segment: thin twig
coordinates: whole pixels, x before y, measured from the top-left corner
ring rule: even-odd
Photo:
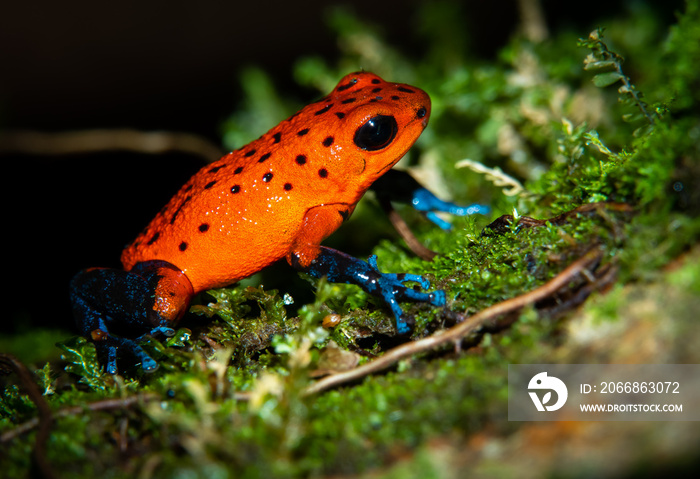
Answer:
[[[46,448],[48,440],[53,424],[54,419],[48,403],[42,394],[37,385],[32,374],[26,366],[14,356],[8,354],[0,353],[0,371],[8,370],[14,372],[18,376],[23,388],[27,395],[37,408],[39,416],[35,419],[35,423],[39,428],[36,434],[34,448],[32,453],[34,461],[33,466],[37,468],[39,476],[49,479],[53,479],[57,477],[54,473],[46,456]]]
[[[223,153],[220,148],[202,137],[187,133],[163,132],[159,131],[151,132],[145,132],[128,129],[97,129],[91,130],[50,133],[23,130],[7,131],[0,134],[0,153],[16,153],[40,155],[52,155],[83,154],[118,150],[149,154],[159,154],[171,151],[186,153],[201,157],[208,162],[213,161],[221,157]]]
[[[547,39],[549,34],[543,9],[540,0],[519,0],[518,4],[520,16],[521,27],[526,38],[530,41],[538,43]]]
[[[82,406],[73,406],[61,409],[53,414],[53,419],[79,414],[86,411],[103,411],[117,409],[124,409],[141,402],[147,402],[159,399],[160,396],[151,393],[116,399],[107,399],[95,402]],[[35,428],[40,422],[40,418],[33,418],[0,435],[0,444],[11,440]]]
[[[570,218],[579,215],[597,215],[606,218],[602,212],[608,210],[620,213],[629,214],[634,213],[634,208],[628,204],[624,203],[604,202],[598,202],[584,204],[576,208],[547,219],[537,219],[526,216],[522,216],[517,219],[512,215],[502,215],[485,227],[481,234],[486,236],[508,231],[516,221],[518,229],[540,227],[548,225],[562,225],[569,222]]]
[[[427,261],[431,261],[437,254],[437,253],[424,246],[413,233],[405,221],[394,208],[390,200],[381,198],[379,200],[380,205],[396,230],[413,253],[420,258]]]

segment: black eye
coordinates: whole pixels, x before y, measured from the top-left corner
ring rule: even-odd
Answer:
[[[357,129],[354,138],[354,143],[359,147],[365,150],[372,151],[378,150],[384,148],[390,144],[396,136],[398,129],[397,122],[393,116],[377,115],[369,120]]]

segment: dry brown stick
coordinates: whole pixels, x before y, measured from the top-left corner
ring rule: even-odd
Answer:
[[[0,153],[12,152],[26,154],[51,155],[82,154],[118,150],[124,150],[147,154],[159,154],[170,151],[175,151],[192,154],[204,158],[207,162],[216,160],[223,155],[221,149],[204,138],[188,133],[165,132],[161,131],[145,132],[128,129],[97,129],[91,130],[50,133],[20,130],[3,132],[0,136]]]
[[[305,389],[304,395],[311,395],[361,378],[385,369],[403,359],[425,351],[429,351],[446,344],[458,342],[470,334],[477,331],[489,321],[508,313],[512,312],[539,301],[554,294],[583,272],[591,265],[599,261],[603,253],[598,249],[594,249],[585,254],[548,282],[541,286],[525,294],[501,302],[483,310],[449,329],[437,332],[428,337],[401,345],[390,350],[380,357],[354,369],[331,375],[317,381]]]
[[[143,394],[124,398],[112,399],[107,399],[88,404],[84,406],[73,406],[62,409],[53,414],[54,418],[64,417],[77,414],[86,411],[100,411],[126,408],[143,401],[145,402],[158,399],[160,397],[156,394]],[[0,435],[0,444],[7,442],[22,434],[27,432],[36,427],[40,422],[39,418],[34,418],[16,426],[14,429],[5,432]]]
[[[517,219],[517,225],[518,229],[523,228],[540,227],[548,225],[562,225],[568,222],[573,217],[577,215],[598,215],[604,217],[601,211],[608,210],[616,212],[629,214],[635,211],[631,205],[624,203],[602,202],[583,204],[576,208],[547,219],[537,219],[527,216],[523,216]],[[516,221],[513,215],[502,215],[485,227],[481,234],[487,236],[504,232],[509,230]]]
[[[411,251],[419,257],[427,261],[431,261],[437,254],[437,253],[429,249],[422,244],[413,233],[405,221],[394,208],[390,201],[385,199],[380,199],[379,202],[383,210],[384,210],[393,226],[405,242]]]
[[[18,376],[24,390],[30,399],[36,406],[39,414],[34,423],[39,427],[35,440],[34,448],[32,454],[34,459],[33,464],[37,469],[41,477],[52,479],[57,477],[54,473],[46,456],[46,447],[53,423],[53,415],[48,403],[42,394],[37,385],[32,374],[24,364],[12,355],[2,353],[0,356],[0,370],[4,372],[6,370],[14,372]]]
[[[521,28],[527,39],[532,42],[539,43],[547,39],[549,36],[545,15],[540,0],[519,0],[518,4],[520,16]]]

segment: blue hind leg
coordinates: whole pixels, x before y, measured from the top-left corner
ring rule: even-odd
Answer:
[[[439,199],[431,192],[425,188],[406,172],[392,169],[379,178],[371,187],[376,194],[380,202],[387,202],[394,201],[408,204],[425,215],[428,219],[444,230],[449,230],[451,227],[450,223],[440,218],[436,213],[441,212],[447,213],[457,216],[463,216],[475,214],[487,214],[491,211],[488,206],[477,204],[462,206]]]
[[[123,358],[132,364],[139,365],[144,372],[156,371],[158,364],[138,344],[143,336],[159,334],[171,337],[174,333],[172,327],[184,312],[191,297],[191,285],[181,272],[168,263],[155,261],[138,264],[132,271],[99,268],[87,269],[77,274],[71,281],[70,291],[75,319],[81,333],[95,344],[100,362],[104,365],[107,373],[114,374],[118,373],[117,360]]]
[[[149,291],[147,281],[137,274],[113,269],[88,269],[77,274],[71,282],[70,289],[75,319],[82,335],[89,339],[95,344],[100,362],[104,365],[107,373],[114,374],[118,373],[117,358],[125,353],[146,372],[154,371],[158,364],[137,344],[138,337],[148,332],[151,324],[148,316],[149,298],[153,293]],[[127,335],[132,338],[115,335],[115,331]]]

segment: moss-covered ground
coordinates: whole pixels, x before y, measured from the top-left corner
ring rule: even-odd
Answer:
[[[372,28],[343,10],[329,16],[344,51],[335,65],[312,57],[299,61],[295,73],[300,84],[326,92],[358,65],[383,77],[420,86],[432,96],[433,110],[430,126],[400,165],[442,197],[461,203],[478,202],[492,206],[490,216],[451,217],[452,229],[445,232],[408,209],[396,206],[421,242],[439,255],[429,262],[416,257],[391,228],[370,196],[329,243],[338,248],[376,254],[381,271],[423,274],[448,295],[446,309],[417,304],[404,305],[416,322],[411,338],[397,338],[390,314],[357,287],[289,275],[280,281],[264,275],[202,296],[174,338],[164,342],[149,339],[144,346],[162,366],[149,376],[131,370],[113,378],[100,371],[92,345],[79,337],[60,342],[61,361],[36,362],[32,376],[54,416],[43,457],[32,454],[39,426],[37,406],[15,374],[4,381],[0,399],[0,469],[3,477],[24,477],[44,459],[58,477],[333,477],[371,474],[375,477],[557,477],[652,476],[664,470],[686,471],[699,465],[700,430],[692,423],[519,423],[507,421],[507,365],[513,363],[698,363],[700,332],[696,315],[700,307],[700,194],[700,2],[689,0],[673,26],[658,26],[650,9],[639,8],[628,20],[611,22],[604,31],[563,33],[544,38],[516,34],[494,63],[472,59],[451,2],[425,2],[421,34],[426,48],[419,58],[409,57],[387,45]],[[492,323],[459,341],[405,357],[387,369],[314,394],[304,394],[319,377],[372,362],[394,347],[434,335],[491,306],[542,286],[592,249],[599,255],[587,278]],[[251,68],[241,79],[249,101],[224,124],[224,141],[234,148],[260,134],[301,104],[278,96],[264,72]]]

